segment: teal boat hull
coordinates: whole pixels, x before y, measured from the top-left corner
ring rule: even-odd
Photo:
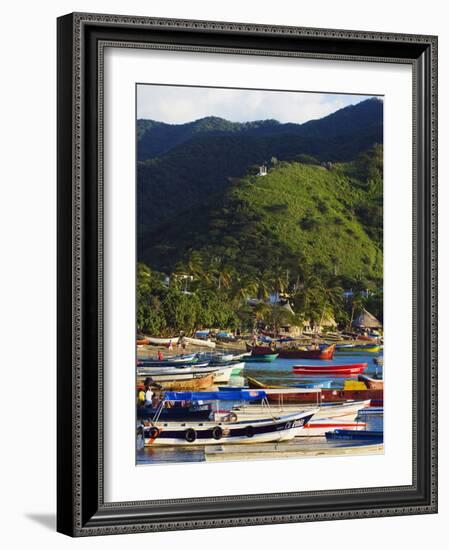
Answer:
[[[258,355],[246,357],[244,359],[245,362],[271,362],[275,360],[278,356],[278,354],[268,354],[266,355]]]

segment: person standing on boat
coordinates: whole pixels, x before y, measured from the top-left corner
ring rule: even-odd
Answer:
[[[161,350],[158,350],[157,357],[159,361],[162,361],[164,358],[164,356]]]
[[[173,350],[173,343],[171,339],[170,338],[168,346],[168,350],[171,350],[169,351]]]

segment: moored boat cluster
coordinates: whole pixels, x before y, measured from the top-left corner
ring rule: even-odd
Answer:
[[[328,340],[307,342],[265,342],[253,339],[231,347],[219,347],[211,340],[186,339],[182,335],[181,340],[139,337],[136,370],[137,402],[137,448],[182,447],[198,447],[290,442],[298,438],[320,438],[329,444],[338,441],[347,444],[367,445],[383,443],[383,429],[382,422],[372,429],[372,418],[383,418],[383,381],[379,374],[383,369],[380,361],[382,348],[380,339],[369,341]],[[272,378],[279,379],[281,383],[273,383]],[[364,414],[371,408],[373,415]],[[374,364],[376,373],[370,372]]]

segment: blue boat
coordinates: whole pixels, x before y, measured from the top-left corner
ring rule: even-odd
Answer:
[[[326,440],[332,441],[337,440],[339,441],[344,440],[361,441],[369,443],[383,443],[383,431],[359,431],[355,430],[335,429],[337,430],[326,432],[325,434]]]

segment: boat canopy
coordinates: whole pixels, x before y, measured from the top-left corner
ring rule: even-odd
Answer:
[[[188,401],[209,400],[232,401],[247,401],[264,399],[266,396],[265,390],[232,390],[228,391],[215,391],[193,392],[184,392],[166,391],[164,397],[164,401]]]

